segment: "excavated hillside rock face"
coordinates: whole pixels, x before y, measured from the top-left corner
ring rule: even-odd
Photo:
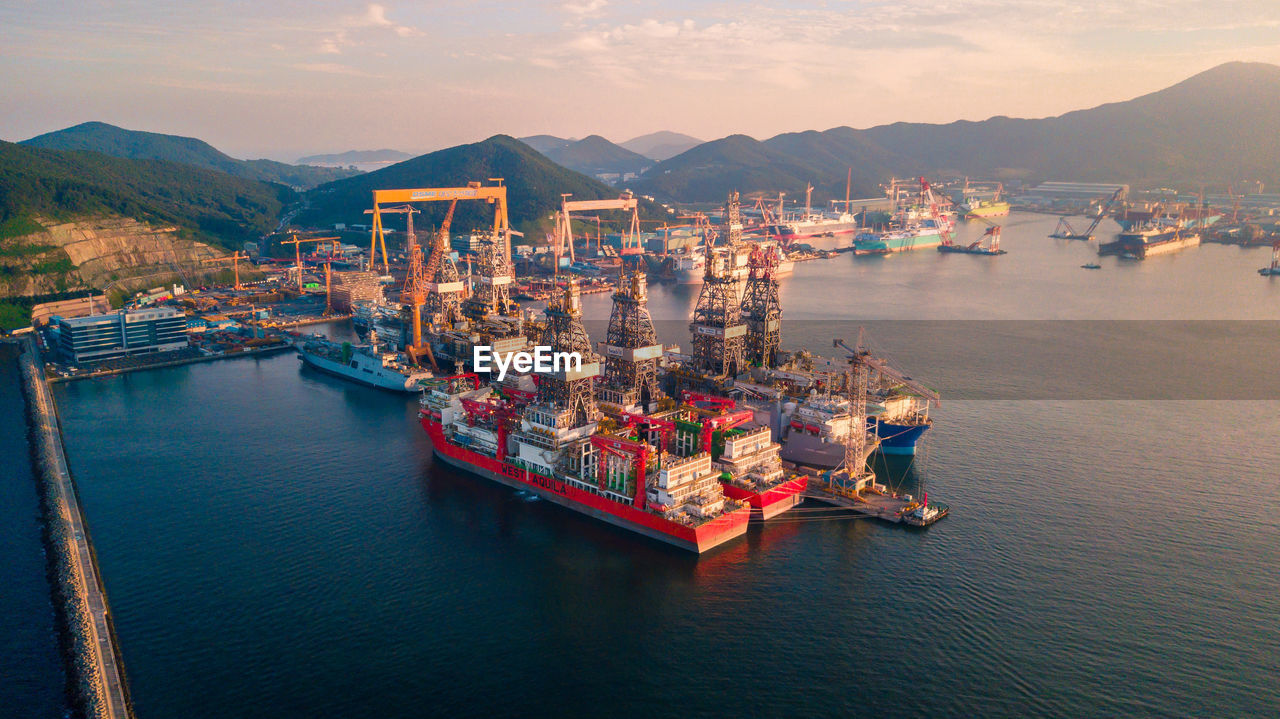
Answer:
[[[203,243],[179,238],[175,227],[155,227],[127,218],[112,216],[82,219],[74,222],[57,222],[36,218],[46,231],[0,241],[0,295],[9,296],[39,295],[90,287],[103,288],[115,281],[120,288],[131,291],[187,276],[207,275],[223,268],[217,265],[202,265],[202,260],[226,255],[222,251]]]

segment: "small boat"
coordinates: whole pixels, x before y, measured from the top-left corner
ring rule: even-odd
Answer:
[[[1101,265],[1096,263],[1088,263],[1080,266],[1082,267],[1080,268],[1094,270],[1101,269]]]
[[[947,515],[949,511],[949,506],[936,504],[931,505],[922,500],[917,506],[901,515],[902,521],[911,526],[923,527],[931,525]]]

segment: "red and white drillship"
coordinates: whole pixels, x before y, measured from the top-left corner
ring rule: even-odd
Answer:
[[[550,403],[532,402],[519,408],[496,396],[490,387],[481,387],[474,374],[436,380],[422,395],[419,417],[432,443],[435,454],[448,464],[530,493],[559,505],[634,532],[693,552],[704,552],[744,534],[752,511],[746,502],[727,497],[720,482],[720,471],[705,451],[686,457],[660,455],[645,440],[599,431],[597,421],[575,426],[570,413]],[[584,366],[585,373],[599,371]]]

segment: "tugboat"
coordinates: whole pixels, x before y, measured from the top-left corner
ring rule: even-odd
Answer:
[[[1081,264],[1081,268],[1086,269],[1092,270],[1101,269],[1101,265],[1097,263],[1091,263],[1093,262],[1082,265]]]
[[[927,492],[923,492],[920,501],[915,503],[901,514],[902,521],[910,526],[923,527],[931,525],[949,514],[949,509],[947,505],[936,504],[932,505],[928,504]]]

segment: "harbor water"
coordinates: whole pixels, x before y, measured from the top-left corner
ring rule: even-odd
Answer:
[[[0,438],[0,457],[4,457],[0,480],[0,716],[59,717],[65,712],[65,675],[59,653],[50,585],[47,579],[37,486],[32,471],[20,371],[17,362],[19,347],[13,344],[0,343]]]
[[[1209,245],[1138,263],[1102,257],[1100,272],[1078,269],[1095,256],[1089,244],[1045,239],[1057,218],[1016,214],[1005,223],[1003,258],[919,253],[801,263],[783,285],[786,343],[830,354],[831,338],[872,320],[891,322],[873,331],[899,365],[945,391],[922,455],[877,466],[890,484],[951,504],[952,515],[924,532],[803,510],[703,557],[685,555],[434,462],[411,397],[381,392],[308,370],[291,354],[200,364],[56,386],[68,455],[95,543],[139,717],[484,716],[851,716],[1263,716],[1280,708],[1280,575],[1275,571],[1280,533],[1280,396],[1273,387],[1202,389],[1191,375],[1157,389],[1120,384],[1074,395],[1064,383],[1038,394],[1034,375],[1012,356],[1005,365],[1026,390],[1002,395],[999,369],[951,370],[990,347],[990,335],[964,329],[970,321],[1062,322],[1088,339],[1089,322],[1280,321],[1280,283],[1256,276],[1270,252]],[[651,306],[665,340],[683,342],[697,287],[651,286]],[[910,320],[961,322],[942,347],[904,344],[891,323]],[[1277,355],[1246,354],[1230,363],[1240,377],[1266,378]],[[608,295],[584,297],[594,339],[602,341]],[[966,376],[986,389],[965,394]]]

